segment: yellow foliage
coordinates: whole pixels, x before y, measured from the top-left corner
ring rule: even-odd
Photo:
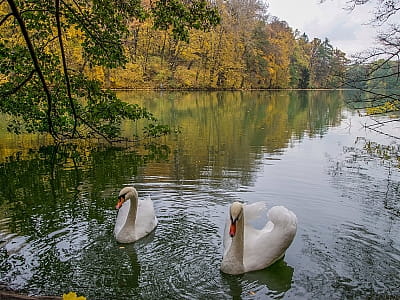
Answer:
[[[388,101],[381,105],[375,107],[367,108],[366,111],[367,114],[370,115],[383,113],[395,111],[399,110],[400,106],[400,101],[396,100],[397,101],[390,102]]]
[[[79,296],[79,298],[75,292],[70,292],[67,294],[63,294],[63,300],[86,300],[86,297],[82,296]]]
[[[175,78],[184,86],[182,87],[190,87],[195,85],[196,72],[192,69],[189,70],[185,67],[178,67],[175,74]]]
[[[310,59],[311,46],[308,41],[298,38],[286,22],[277,20],[268,22],[260,21],[256,13],[255,6],[251,5],[232,7],[229,1],[216,1],[221,17],[221,24],[208,31],[194,29],[190,30],[190,42],[186,43],[172,38],[170,29],[164,31],[155,29],[152,18],[139,22],[135,19],[128,20],[128,26],[131,34],[127,35],[123,41],[124,51],[129,61],[123,68],[111,69],[91,65],[87,63],[82,46],[86,33],[74,26],[63,28],[63,39],[65,46],[68,69],[82,72],[90,78],[99,80],[103,88],[182,88],[285,88],[295,84],[291,77],[299,73],[292,70],[292,63],[307,69]],[[4,22],[0,34],[0,42],[6,39],[8,43],[25,45],[23,36],[15,33],[12,25],[13,17]],[[43,51],[50,53],[59,53],[58,39],[52,39]],[[0,15],[5,15],[10,11],[7,2],[0,2]],[[8,80],[3,75],[0,79],[0,84]],[[146,0],[141,2],[147,7],[151,1]],[[82,13],[86,13],[89,7],[82,7]]]
[[[103,85],[104,83],[104,79],[105,73],[103,67],[97,66],[96,67],[90,68],[88,68],[86,73],[88,77],[88,78],[93,79],[99,80]]]
[[[131,63],[127,63],[127,65],[123,68],[118,68],[114,70],[112,70],[112,74],[111,78],[110,78],[113,84],[112,88],[129,88],[134,87],[138,85],[138,83],[143,84],[143,75],[142,68],[137,64]]]

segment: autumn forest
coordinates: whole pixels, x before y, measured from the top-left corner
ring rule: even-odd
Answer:
[[[132,22],[129,27],[133,34],[130,38],[124,41],[126,52],[129,60],[125,68],[111,69],[97,68],[93,74],[108,88],[184,88],[203,89],[306,88],[334,88],[339,86],[339,81],[344,73],[347,60],[344,53],[330,44],[328,39],[309,38],[306,33],[301,33],[290,28],[286,22],[269,15],[267,7],[256,1],[230,0],[232,1],[216,1],[221,20],[219,25],[206,31],[191,29],[189,41],[176,40],[168,31],[155,30],[151,21],[139,22]],[[77,54],[74,61],[81,65],[85,64]],[[79,39],[78,31],[72,39]]]
[[[309,38],[306,33],[295,31],[284,21],[269,15],[267,6],[258,1],[248,1],[232,0],[216,2],[220,18],[220,24],[207,30],[191,29],[189,37],[185,40],[176,39],[170,30],[156,29],[153,18],[141,21],[137,18],[130,20],[128,26],[130,32],[123,41],[124,49],[127,59],[125,66],[111,69],[106,66],[91,66],[85,58],[79,46],[83,41],[82,30],[71,28],[66,32],[66,56],[68,64],[73,69],[82,70],[91,77],[100,81],[105,88],[175,88],[208,89],[295,88],[333,88],[338,86],[339,80],[345,69],[346,61],[345,53],[331,45],[328,39]],[[14,33],[11,29],[3,39],[13,37]],[[7,13],[7,5],[2,5],[3,14]]]

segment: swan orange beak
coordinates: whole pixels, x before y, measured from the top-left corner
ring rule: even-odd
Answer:
[[[235,236],[236,230],[236,223],[231,223],[230,227],[229,234],[232,238]]]
[[[124,202],[125,199],[123,197],[119,197],[121,198],[118,198],[118,203],[117,201],[116,208],[117,210],[120,209],[120,208]]]

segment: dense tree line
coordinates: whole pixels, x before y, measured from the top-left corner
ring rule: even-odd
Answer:
[[[262,1],[254,0],[244,1],[238,0],[216,1],[221,18],[221,23],[210,31],[190,30],[190,41],[178,41],[166,31],[155,30],[152,21],[130,23],[130,29],[133,33],[130,39],[125,40],[125,49],[130,60],[124,69],[97,69],[94,76],[103,82],[105,86],[113,88],[190,88],[201,89],[302,88],[334,88],[339,86],[340,78],[343,78],[347,60],[344,53],[331,45],[328,39],[322,40],[316,38],[309,40],[308,36],[290,28],[287,23],[269,15]]]

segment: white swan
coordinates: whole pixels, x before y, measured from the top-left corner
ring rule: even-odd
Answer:
[[[235,201],[230,207],[229,212],[229,219],[225,230],[224,243],[224,253],[221,265],[221,271],[225,273],[234,275],[266,268],[284,256],[286,250],[292,242],[295,236],[297,228],[297,216],[291,211],[282,206],[275,206],[270,209],[267,214],[269,220],[265,226],[260,230],[255,228],[247,222],[258,217],[265,208],[264,202],[259,202],[249,205],[245,205]]]
[[[118,202],[115,209],[119,209],[114,230],[114,234],[117,241],[121,243],[130,243],[140,239],[141,238],[152,232],[157,225],[158,221],[155,215],[154,208],[152,200],[148,197],[143,200],[139,200],[137,190],[133,187],[124,187],[120,192],[118,198]]]

